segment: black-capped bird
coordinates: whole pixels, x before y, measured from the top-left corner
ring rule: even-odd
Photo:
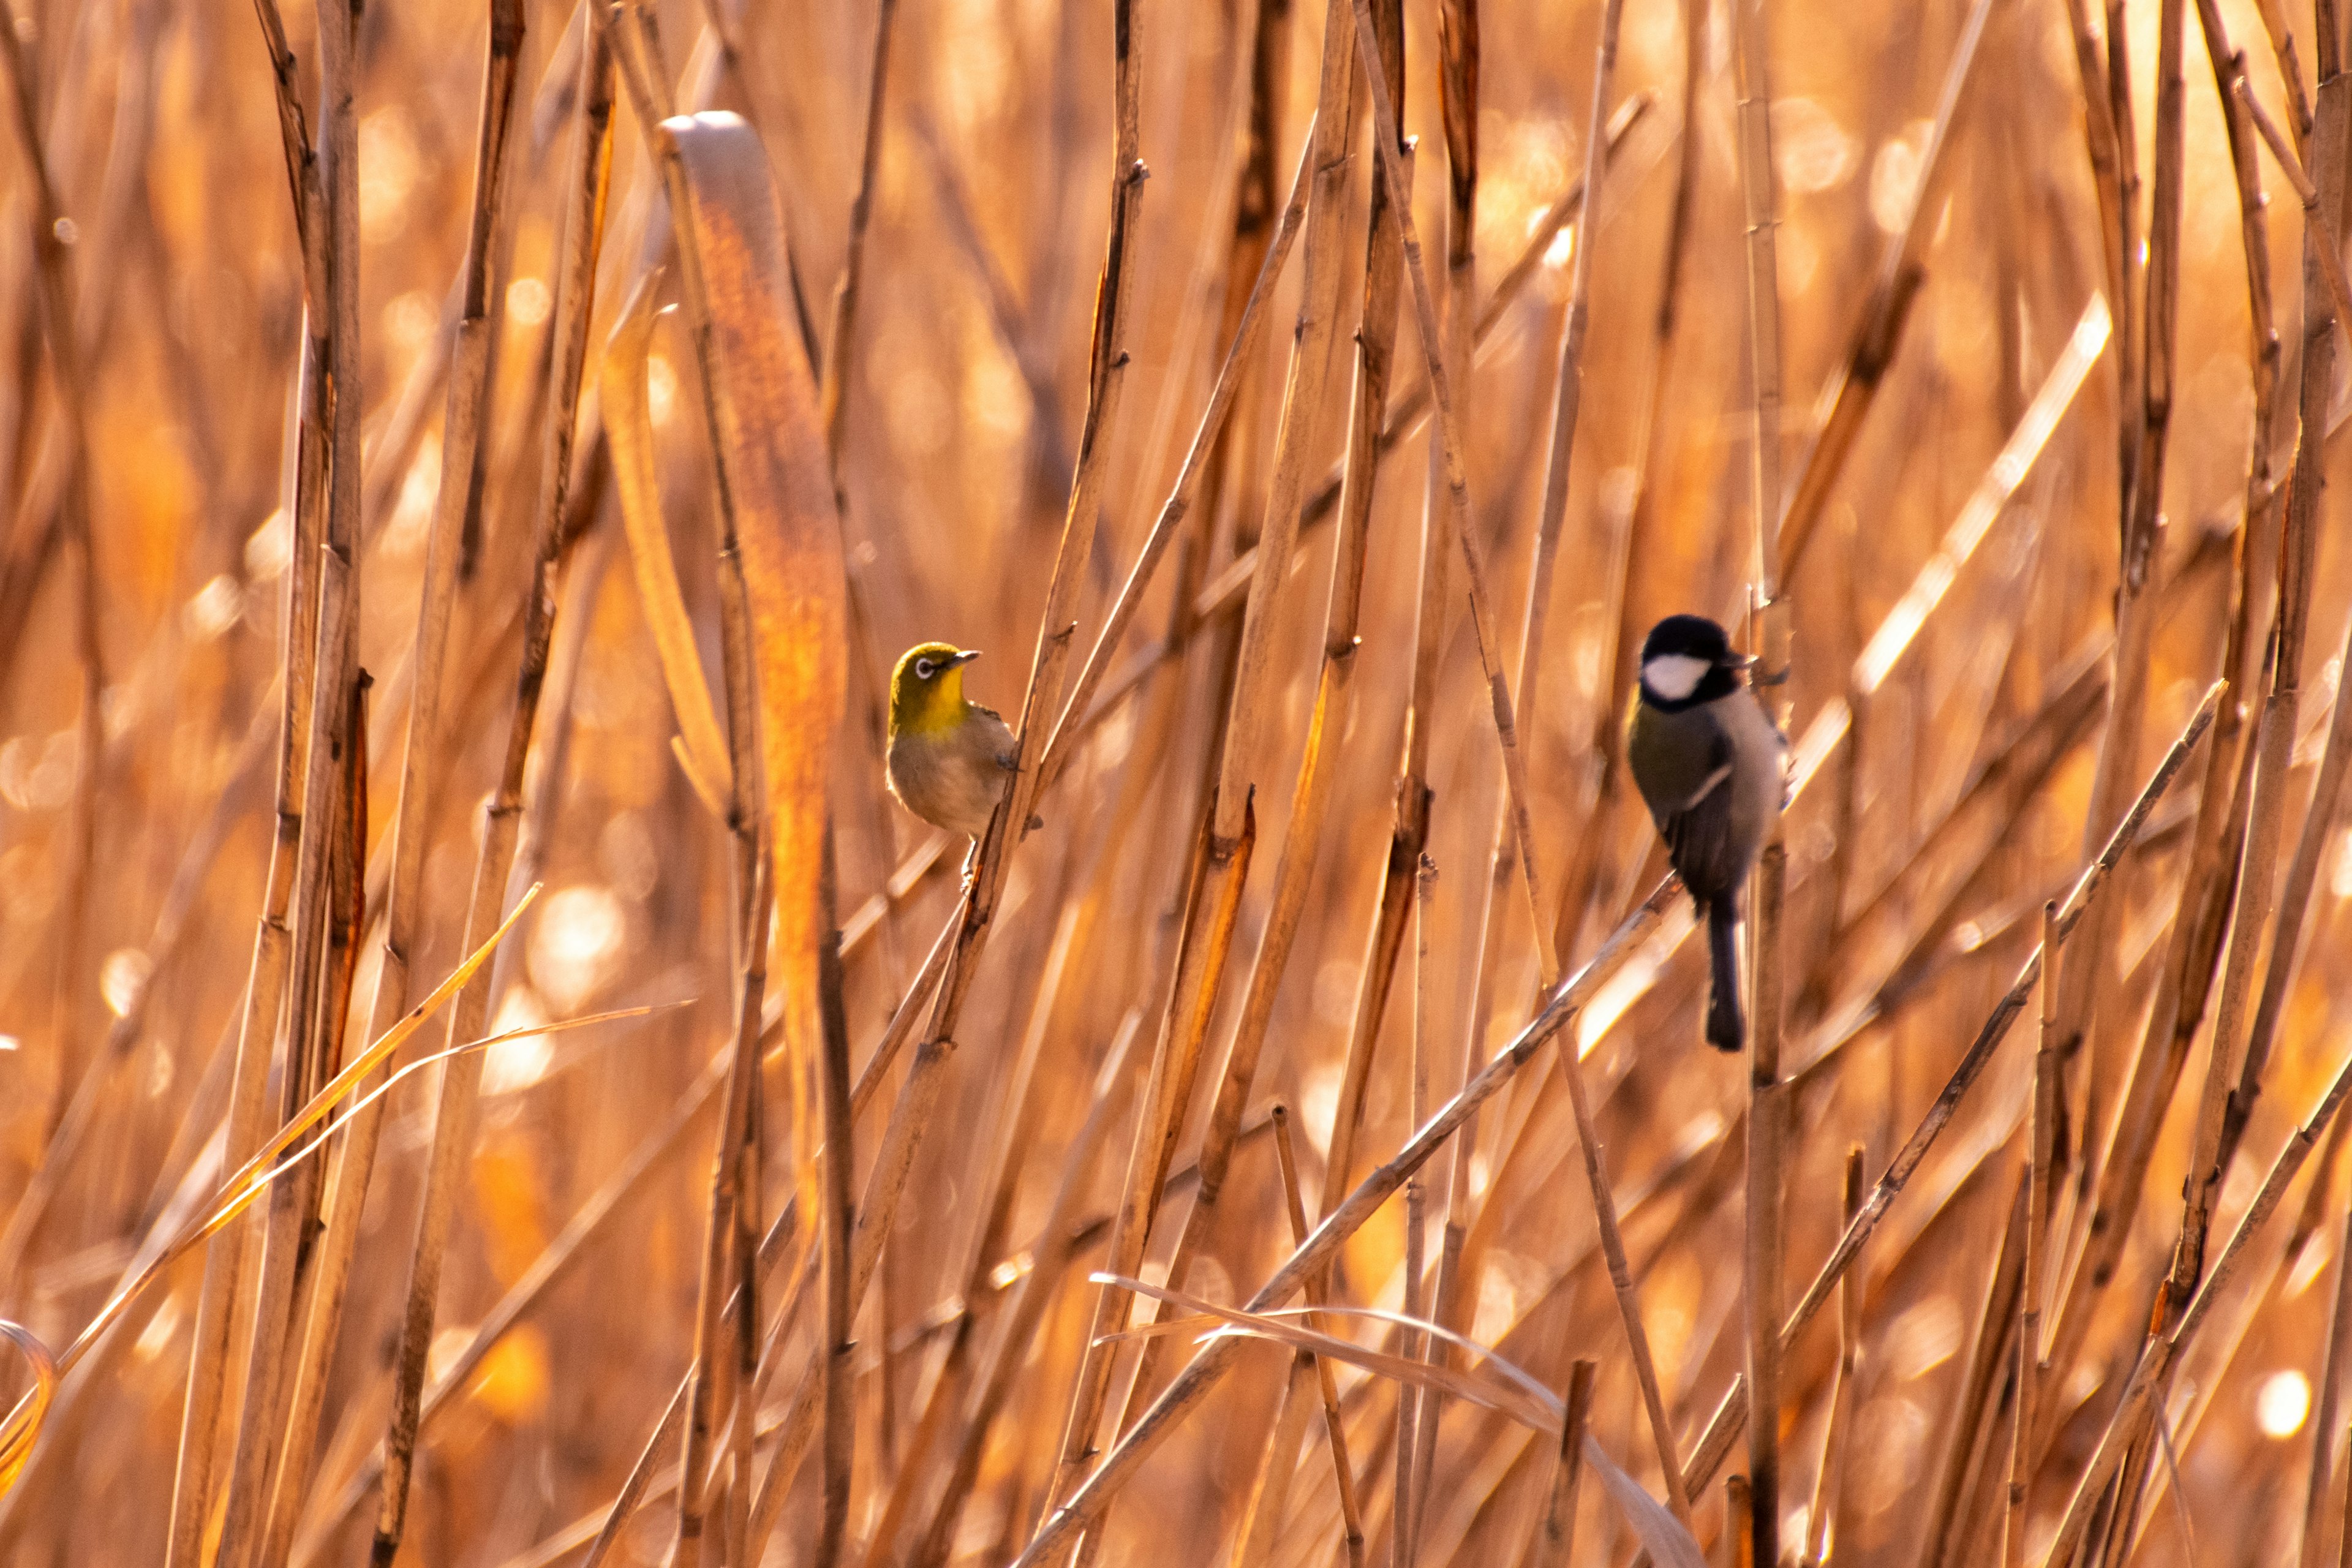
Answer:
[[[1012,733],[998,713],[964,697],[962,669],[981,655],[946,643],[926,642],[908,649],[897,663],[892,676],[885,781],[892,795],[913,814],[936,826],[980,840],[1017,763],[1017,745]]]
[[[1637,700],[1628,724],[1627,756],[1632,773],[1667,847],[1671,863],[1707,921],[1712,984],[1705,1027],[1706,1040],[1722,1051],[1738,1051],[1744,1042],[1735,931],[1739,892],[1770,830],[1783,799],[1785,740],[1740,677],[1752,659],[1734,653],[1721,626],[1702,616],[1675,614],[1655,624],[1643,642]]]

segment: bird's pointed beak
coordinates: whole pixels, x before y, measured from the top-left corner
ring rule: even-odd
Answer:
[[[1749,669],[1759,662],[1757,655],[1734,653],[1727,654],[1717,662],[1720,668],[1738,669]]]
[[[947,661],[948,668],[958,668],[978,659],[982,655],[980,650],[964,650],[957,653]]]

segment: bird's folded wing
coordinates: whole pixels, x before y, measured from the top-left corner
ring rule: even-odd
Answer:
[[[1696,791],[1678,808],[1663,815],[1659,826],[1673,864],[1695,893],[1702,896],[1734,882],[1743,868],[1735,864],[1732,821],[1734,802],[1729,784],[1732,774],[1730,739],[1717,729],[1714,736],[1714,764]]]

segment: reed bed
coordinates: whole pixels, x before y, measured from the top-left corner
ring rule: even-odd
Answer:
[[[2339,452],[2352,86],[2335,0],[1722,0],[872,1],[776,9],[729,0],[18,0],[0,47],[0,1562],[210,1568],[795,1564],[810,1568],[1727,1563],[1958,1568],[2352,1563],[2352,576]],[[1723,617],[1791,740],[1789,804],[1748,894],[1748,1055],[1702,1044],[1706,958],[1621,754],[1640,636],[1673,610]],[[986,652],[967,678],[1020,736],[1003,804],[971,854],[883,792],[892,661],[933,638]]]

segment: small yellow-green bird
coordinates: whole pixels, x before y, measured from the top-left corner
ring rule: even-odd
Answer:
[[[913,814],[938,826],[966,835],[978,843],[1018,761],[1015,739],[998,713],[964,697],[962,668],[981,655],[943,642],[925,642],[909,649],[898,659],[892,676],[885,781],[893,795]]]

